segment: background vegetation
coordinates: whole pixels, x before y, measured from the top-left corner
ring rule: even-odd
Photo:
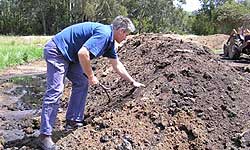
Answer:
[[[232,29],[240,26],[249,24],[249,16],[250,0],[201,0],[202,8],[195,12],[189,13],[184,11],[179,7],[174,4],[173,0],[42,0],[0,0],[0,34],[9,35],[52,35],[58,32],[67,26],[76,23],[86,21],[95,21],[109,24],[116,15],[125,15],[130,17],[134,22],[139,32],[161,32],[165,33],[169,32],[182,33],[189,33],[203,35],[218,33],[229,33]],[[175,0],[181,3],[185,3],[185,0]]]
[[[43,46],[45,43],[50,37],[46,36],[39,37],[29,36],[0,36],[0,70],[13,65],[25,63],[34,60],[41,58],[43,55]]]
[[[87,21],[94,21],[109,24],[118,15],[122,15],[130,17],[135,24],[139,33],[145,32],[166,33],[173,32],[171,33],[206,35],[210,34],[223,33],[227,34],[231,32],[233,28],[237,28],[241,26],[248,27],[249,29],[250,17],[249,11],[250,7],[250,0],[200,0],[202,5],[201,9],[194,12],[184,12],[180,6],[175,3],[181,4],[185,3],[185,0],[42,0],[0,0],[0,36],[0,51],[0,69],[4,68],[4,67],[27,62],[31,60],[34,60],[42,57],[42,47],[49,38],[48,37],[38,38],[27,36],[26,38],[18,35],[53,35],[60,31],[64,28],[75,23]]]

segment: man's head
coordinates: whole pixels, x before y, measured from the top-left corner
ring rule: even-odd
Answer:
[[[114,39],[119,43],[120,43],[124,40],[125,40],[127,35],[131,32],[134,32],[135,31],[135,27],[130,19],[126,17],[122,16],[117,16],[113,21],[112,23],[114,31]]]

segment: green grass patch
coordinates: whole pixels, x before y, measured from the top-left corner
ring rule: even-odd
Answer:
[[[0,36],[0,69],[2,69],[15,65],[21,64],[42,58],[43,54],[43,48],[44,44],[52,37],[46,36]]]
[[[212,52],[215,54],[223,54],[223,49],[212,49]]]

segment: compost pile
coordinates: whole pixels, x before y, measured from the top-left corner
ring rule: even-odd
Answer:
[[[105,58],[99,59],[92,62],[96,74],[99,78],[100,82],[111,89],[105,92],[100,86],[96,86],[90,87],[88,99],[85,112],[85,126],[72,131],[64,131],[61,127],[64,123],[64,115],[67,105],[70,87],[70,82],[66,88],[62,103],[63,111],[59,114],[53,138],[61,149],[114,149],[118,150],[147,149],[171,150],[216,149],[250,149],[250,100],[249,95],[250,91],[250,78],[249,73],[227,65],[211,52],[207,47],[188,42],[165,35],[157,34],[143,34],[129,39],[119,50],[119,57],[133,78],[140,82],[145,84],[146,88],[136,88],[115,74]],[[8,148],[29,149],[37,149],[37,140],[30,138],[24,140],[8,143]]]

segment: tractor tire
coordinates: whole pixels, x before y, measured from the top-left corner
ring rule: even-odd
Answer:
[[[239,59],[241,53],[239,49],[236,45],[233,45],[229,47],[228,50],[228,55],[229,59],[230,59],[234,60]]]
[[[224,57],[228,57],[229,53],[228,50],[229,52],[228,48],[229,50],[229,46],[226,44],[224,44],[223,47],[223,53]]]

